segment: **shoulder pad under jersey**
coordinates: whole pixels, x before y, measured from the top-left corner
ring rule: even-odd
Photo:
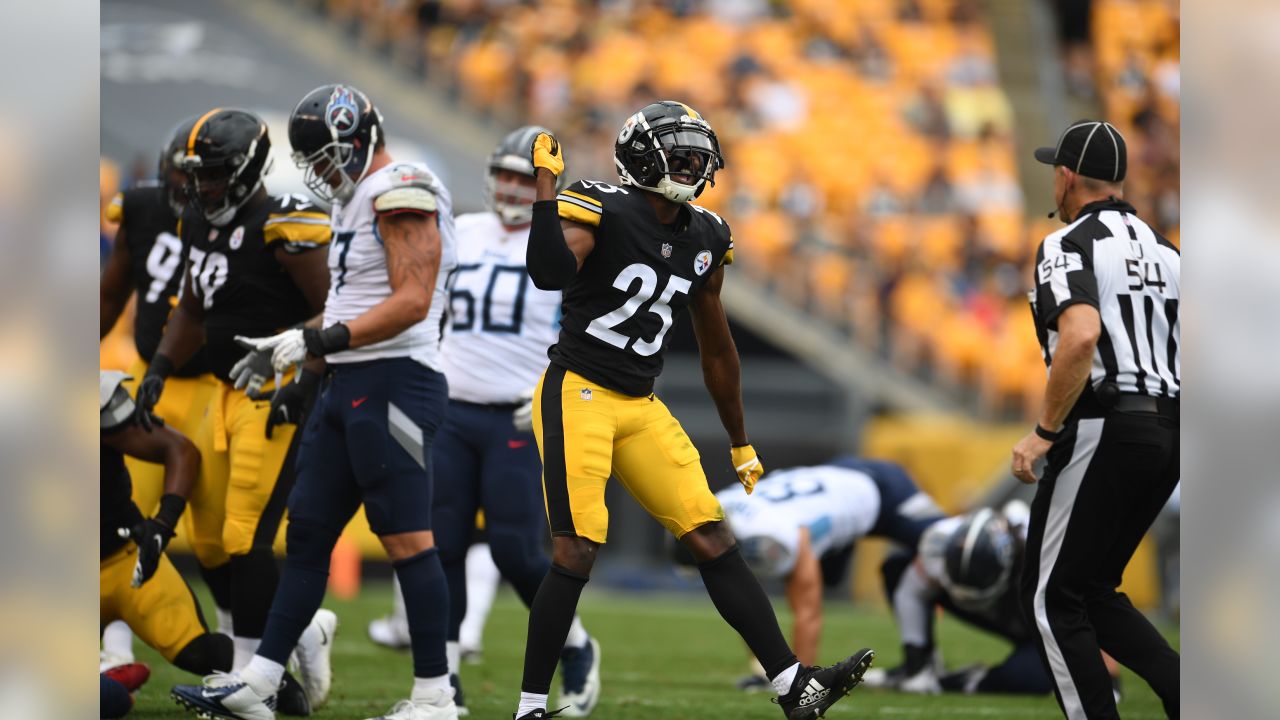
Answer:
[[[269,246],[278,242],[283,243],[286,250],[297,251],[318,247],[327,244],[331,237],[330,218],[329,214],[317,206],[306,196],[292,193],[271,197],[272,209],[263,225],[263,237],[265,244]]]
[[[438,206],[434,185],[435,178],[425,170],[413,165],[403,164],[390,167],[383,171],[386,175],[389,187],[374,198],[374,210],[378,213],[388,213],[409,211],[429,214],[437,212]]]

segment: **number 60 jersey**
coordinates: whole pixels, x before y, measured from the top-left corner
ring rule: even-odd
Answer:
[[[562,326],[558,343],[550,348],[549,357],[554,363],[609,388],[636,397],[651,394],[655,378],[660,374],[673,320],[718,267],[732,262],[733,244],[729,227],[717,214],[690,203],[682,207],[675,225],[662,225],[641,190],[591,181],[578,181],[557,196],[559,217],[595,228],[595,246],[575,278],[564,291]]]

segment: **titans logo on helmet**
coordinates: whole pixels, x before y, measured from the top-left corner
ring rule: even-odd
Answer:
[[[357,129],[358,123],[359,108],[351,91],[344,86],[339,85],[334,88],[325,112],[326,123],[340,138],[351,134]]]

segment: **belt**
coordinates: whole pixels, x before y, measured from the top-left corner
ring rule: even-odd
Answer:
[[[508,412],[514,411],[522,407],[524,403],[477,403],[455,399],[450,399],[450,404],[454,404],[469,408],[495,412],[499,411]]]
[[[1153,396],[1137,394],[1122,393],[1118,395],[1110,409],[1114,411],[1133,413],[1143,413],[1175,416],[1179,415],[1179,401],[1175,398]]]

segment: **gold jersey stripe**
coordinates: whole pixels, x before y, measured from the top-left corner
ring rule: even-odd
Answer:
[[[601,220],[601,213],[598,211],[592,211],[584,208],[580,205],[566,200],[560,200],[558,203],[558,213],[561,218],[571,221],[594,227],[598,227]]]
[[[270,214],[264,225],[270,225],[285,222],[297,222],[307,224],[323,224],[328,225],[332,219],[326,214],[322,213],[300,212],[290,212],[292,213]]]
[[[730,249],[726,251],[726,252],[722,258],[721,265],[729,265],[733,263],[734,251],[731,247]]]
[[[263,233],[264,242],[269,245],[275,242],[298,243],[317,245],[328,244],[331,238],[331,229],[328,224],[314,224],[307,222],[279,222],[271,224],[264,224]]]
[[[123,219],[124,215],[123,210],[123,192],[118,192],[105,209],[105,217],[109,222],[116,223],[120,223]]]
[[[569,190],[564,190],[559,194],[566,196],[572,197],[576,199],[581,200],[602,208],[602,203],[594,198]]]

